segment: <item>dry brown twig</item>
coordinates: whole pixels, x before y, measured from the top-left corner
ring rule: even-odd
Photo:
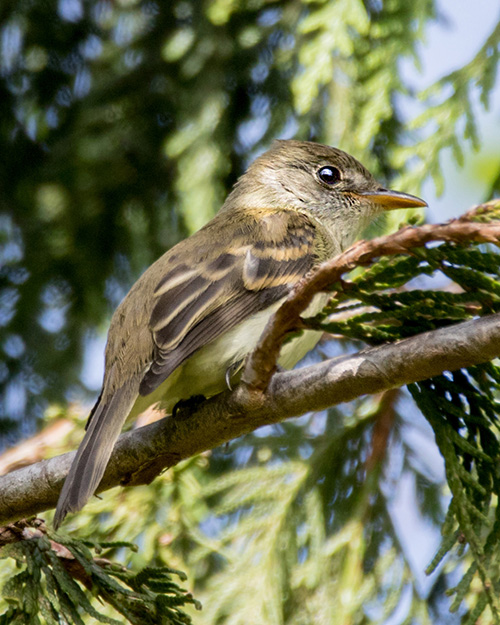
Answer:
[[[50,449],[57,448],[74,429],[74,423],[69,419],[61,418],[49,423],[42,431],[0,454],[0,476],[42,460],[46,457]]]
[[[300,326],[300,315],[309,305],[316,294],[327,289],[341,279],[342,275],[358,267],[372,263],[381,256],[411,253],[411,249],[423,246],[430,242],[442,241],[460,243],[472,242],[500,244],[500,222],[476,223],[473,219],[500,205],[498,200],[474,208],[459,218],[443,224],[429,224],[417,227],[407,226],[390,235],[368,240],[359,241],[337,257],[322,264],[311,274],[302,279],[268,323],[255,349],[248,357],[242,379],[251,393],[264,392],[268,386],[272,376],[275,371],[280,349],[287,334]]]
[[[23,541],[28,541],[47,536],[47,527],[42,519],[34,518],[36,519],[24,519],[0,528],[0,548],[8,544]],[[94,585],[91,577],[66,546],[52,539],[48,538],[51,550],[55,553],[59,561],[69,574],[75,579],[79,581],[90,591]],[[94,563],[103,568],[112,564],[110,560],[97,557],[93,559]]]

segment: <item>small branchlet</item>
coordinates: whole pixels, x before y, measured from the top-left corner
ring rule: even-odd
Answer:
[[[371,265],[382,256],[412,255],[415,249],[424,247],[431,242],[445,242],[466,245],[472,243],[491,243],[496,245],[500,244],[500,222],[489,222],[485,220],[497,217],[500,212],[500,201],[493,201],[474,208],[461,217],[442,224],[414,227],[408,226],[391,235],[360,241],[335,258],[320,265],[312,274],[305,277],[292,291],[288,298],[267,324],[257,346],[247,359],[242,380],[251,393],[265,392],[276,369],[281,347],[287,335],[300,326],[300,315],[309,305],[317,293],[331,290],[332,285],[340,282],[343,275],[358,267]]]

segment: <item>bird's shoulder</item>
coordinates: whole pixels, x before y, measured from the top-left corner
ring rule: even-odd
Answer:
[[[181,242],[151,267],[154,286],[153,295],[152,326],[155,326],[155,313],[159,300],[191,300],[197,292],[202,291],[216,283],[223,289],[225,294],[243,288],[256,291],[272,285],[274,275],[288,275],[293,267],[299,272],[305,263],[314,263],[318,236],[316,223],[306,215],[293,210],[272,210],[254,209],[224,215],[220,214],[194,235]]]

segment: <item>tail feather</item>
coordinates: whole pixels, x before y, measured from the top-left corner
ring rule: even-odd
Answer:
[[[121,387],[105,402],[101,400],[93,413],[86,433],[77,452],[63,486],[57,505],[53,523],[55,530],[59,527],[68,512],[74,512],[80,510],[97,489],[104,473],[116,441],[138,395],[138,385],[128,383]]]

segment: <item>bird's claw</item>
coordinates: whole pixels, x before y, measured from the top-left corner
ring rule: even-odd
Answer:
[[[243,362],[243,359],[240,359],[229,366],[226,371],[225,376],[225,381],[228,389],[232,392],[233,388],[231,384],[231,378],[240,368]]]

